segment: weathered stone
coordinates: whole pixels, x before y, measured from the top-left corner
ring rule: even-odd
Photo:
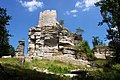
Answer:
[[[114,57],[111,55],[115,52],[114,51],[113,49],[106,46],[96,46],[95,50],[94,51],[94,56],[99,59],[104,59]]]
[[[73,38],[63,35],[64,34],[69,31],[67,30],[68,29],[63,27],[64,28],[61,32],[59,36],[58,37],[58,33],[54,28],[54,26],[58,27],[58,24],[61,28],[62,26],[58,23],[56,19],[57,17],[56,11],[54,10],[47,10],[45,11],[40,13],[39,22],[38,20],[38,25],[36,28],[35,26],[29,29],[28,37],[29,35],[28,43],[29,41],[28,48],[28,54],[32,56],[32,55],[37,56],[43,56],[41,55],[46,56],[53,56],[48,54],[57,53],[58,53],[58,44],[60,49],[61,46],[64,46],[61,49],[65,47],[70,47],[74,46],[74,43]],[[71,50],[73,49],[69,49],[69,51],[67,51],[71,54],[73,54],[75,53]]]
[[[24,54],[25,41],[24,40],[20,40],[22,41],[19,41],[19,44],[16,50],[15,51],[15,56],[17,57],[25,55]]]
[[[38,27],[49,26],[55,26],[56,24],[57,23],[58,23],[56,19],[57,17],[56,10],[53,10],[49,11],[51,10],[47,10],[43,12],[40,12],[39,22],[38,23]]]
[[[10,56],[2,56],[2,58],[11,58],[11,54]]]

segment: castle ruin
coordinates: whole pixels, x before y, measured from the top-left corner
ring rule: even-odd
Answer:
[[[78,35],[73,33],[70,33],[68,29],[62,25],[57,21],[57,15],[56,10],[46,10],[42,12],[40,12],[39,20],[38,21],[38,25],[30,28],[28,34],[28,49],[27,54],[28,60],[30,57],[30,59],[34,58],[45,59],[54,60],[58,60],[72,64],[79,65],[84,65],[91,64],[88,61],[80,59],[76,59],[76,48],[75,50],[74,46],[78,46],[80,41],[82,41],[82,35]],[[112,55],[113,51],[112,52],[107,48],[101,48],[103,49],[96,48],[95,54],[96,58],[106,59],[107,55],[109,58],[109,56],[111,57],[112,56],[108,54],[111,52]],[[19,44],[16,50],[16,57],[18,57],[24,55],[24,40],[20,41],[19,40]],[[105,52],[105,56],[104,54]]]
[[[68,33],[68,29],[59,24],[59,23],[56,19],[57,17],[56,10],[47,10],[43,12],[40,12],[40,18],[39,16],[38,26],[35,26],[29,29],[28,37],[29,35],[28,43],[29,41],[28,48],[28,55],[30,56],[34,56],[35,58],[35,56],[39,57],[52,56],[54,54],[60,53],[58,52],[65,53],[74,54],[75,52],[73,48],[74,44],[74,38],[70,36],[68,36],[70,35],[66,33]],[[62,30],[59,30],[60,29]]]

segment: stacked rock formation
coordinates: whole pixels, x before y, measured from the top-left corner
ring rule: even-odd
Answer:
[[[24,54],[25,41],[23,40],[17,42],[19,42],[19,44],[15,52],[16,57],[23,56]]]
[[[55,10],[47,10],[43,12],[40,12],[40,18],[39,16],[38,26],[35,26],[29,29],[28,37],[29,35],[28,43],[29,41],[28,48],[28,55],[31,56],[43,57],[44,56],[53,56],[51,55],[59,52],[59,51],[60,49],[62,53],[74,53],[74,49],[73,51],[72,47],[74,44],[74,39],[72,37],[68,37],[68,34],[65,34],[69,32],[68,31],[66,28],[59,24],[57,20],[56,21],[57,15]]]

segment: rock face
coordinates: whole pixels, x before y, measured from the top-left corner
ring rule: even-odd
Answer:
[[[83,40],[81,35],[77,36],[76,35],[75,33],[70,33],[68,29],[61,25],[59,23],[56,19],[57,17],[56,11],[54,10],[47,10],[43,12],[40,12],[40,18],[39,16],[38,26],[34,26],[29,29],[28,36],[28,54],[26,56],[25,60],[29,62],[33,59],[32,58],[46,59],[53,60],[57,60],[72,64],[79,65],[88,65],[89,63],[90,62],[80,59],[76,59],[75,52],[77,51],[74,49],[74,45],[78,45],[79,41]],[[19,40],[19,44],[16,50],[16,57],[22,56],[24,53],[24,40],[20,41]]]
[[[112,54],[114,54],[114,50],[106,46],[97,46],[94,51],[94,56],[98,59],[104,59],[113,57]]]
[[[17,57],[25,55],[24,54],[25,41],[23,40],[17,42],[19,42],[19,44],[16,50],[15,51],[16,58]]]
[[[40,57],[44,57],[48,56],[48,57],[59,52],[59,49],[62,53],[66,52],[64,53],[68,53],[72,54],[75,53],[73,49],[70,48],[74,46],[74,38],[69,36],[67,33],[68,33],[68,29],[67,29],[58,23],[57,19],[56,21],[57,15],[55,10],[47,10],[43,12],[40,12],[40,18],[39,16],[38,26],[35,26],[29,29],[28,37],[29,35],[28,43],[29,41],[28,48],[28,55],[31,56],[36,57],[34,56]]]

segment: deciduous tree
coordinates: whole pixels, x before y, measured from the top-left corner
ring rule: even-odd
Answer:
[[[118,0],[100,0],[100,1],[96,3],[96,6],[100,7],[100,11],[103,18],[103,19],[100,23],[99,21],[99,25],[103,25],[103,23],[106,23],[108,27],[107,32],[108,33],[107,38],[108,39],[112,41],[112,45],[115,50],[115,52],[114,57],[115,55],[114,59],[116,62],[120,62],[120,1]]]

